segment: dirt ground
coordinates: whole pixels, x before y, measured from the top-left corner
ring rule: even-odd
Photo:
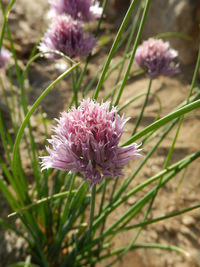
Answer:
[[[118,267],[191,267],[200,266],[200,213],[198,209],[189,213],[154,224],[145,227],[137,242],[142,243],[156,243],[176,245],[188,252],[187,257],[177,253],[153,249],[140,249],[129,252],[118,262],[113,266]],[[48,6],[47,1],[37,0],[28,5],[26,0],[18,0],[16,4],[14,10],[10,15],[10,25],[14,38],[17,51],[20,56],[20,66],[23,68],[31,49],[40,37],[47,23],[45,15]],[[200,182],[199,178],[200,172],[199,158],[187,168],[186,173],[182,172],[173,179],[163,188],[159,192],[152,209],[150,216],[152,218],[164,215],[199,203],[200,189]],[[186,98],[191,82],[194,65],[187,66],[181,65],[181,73],[173,78],[160,77],[154,80],[152,86],[152,93],[156,93],[161,100],[162,104],[161,117],[169,113]],[[49,83],[61,73],[65,63],[61,60],[55,62],[49,60],[41,59],[32,65],[29,76],[29,81],[31,88],[28,97],[30,106]],[[200,111],[198,110],[186,116],[175,148],[171,163],[175,162],[183,157],[200,149],[199,139],[200,133]],[[72,93],[69,79],[64,79],[50,93],[42,103],[41,110],[46,113],[49,119],[57,118],[60,112],[66,109],[69,103]],[[175,133],[175,128],[165,139],[131,184],[129,188],[136,186],[161,170],[170,147]],[[14,262],[10,256],[13,252],[13,260],[23,255],[20,248],[23,244],[8,232],[1,232],[0,263],[2,267]],[[147,91],[148,78],[144,75],[129,81],[122,95],[119,106],[132,96]],[[125,116],[131,118],[127,124],[123,139],[126,140],[130,135],[142,104],[143,99],[139,99],[124,110]],[[110,43],[97,50],[90,63],[85,83],[95,75],[98,66],[104,62]],[[151,95],[140,128],[144,127],[153,122],[158,110],[158,101]],[[113,249],[128,244],[135,234],[137,230],[130,230],[129,232],[121,233],[113,244]],[[43,131],[36,114],[32,120],[37,138],[38,146],[44,149]],[[113,221],[126,209],[135,203],[138,197],[147,192],[146,187],[142,192],[129,199],[126,204],[115,212],[108,223]],[[114,72],[101,90],[100,98],[106,95],[117,77]],[[126,174],[130,174],[141,159],[129,163]],[[143,150],[144,156],[151,148],[155,141],[147,143]],[[146,211],[143,211],[132,223],[141,221]],[[105,24],[106,32],[113,34],[112,30],[113,26]],[[120,52],[114,59],[112,65],[120,59]],[[5,207],[3,203],[0,207],[3,213],[6,218]],[[103,267],[109,263],[105,261],[97,265]],[[25,168],[29,169],[29,162]]]

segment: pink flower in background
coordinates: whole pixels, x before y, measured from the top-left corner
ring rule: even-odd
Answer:
[[[88,22],[100,17],[102,12],[102,8],[100,6],[99,8],[99,3],[98,1],[90,0],[49,0],[49,2],[51,6],[49,14],[51,18],[52,17],[59,15],[66,14],[64,15],[69,15],[74,19],[80,20],[86,22]]]
[[[69,170],[72,172],[81,172],[84,176],[84,180],[90,180],[90,186],[99,183],[106,177],[115,177],[123,175],[122,170],[124,165],[131,159],[139,156],[140,149],[138,149],[138,145],[135,143],[128,146],[120,147],[118,145],[123,132],[123,128],[128,119],[125,120],[123,116],[118,115],[115,106],[109,111],[109,102],[99,104],[89,99],[87,100],[83,100],[78,108],[73,107],[68,113],[64,112],[61,115],[60,119],[57,120],[58,125],[54,129],[55,134],[48,140],[51,146],[46,148],[49,154],[49,156],[42,157],[42,169],[54,168],[62,170]]]
[[[45,34],[38,48],[42,52],[47,52],[51,50],[55,51],[59,51],[72,58],[81,57],[85,57],[91,52],[94,47],[96,43],[95,38],[90,34],[83,31],[82,23],[74,20],[69,16],[62,15],[54,18],[49,28]],[[46,57],[51,58],[59,58],[59,56],[51,53],[45,55]]]
[[[146,69],[148,74],[151,78],[154,78],[160,75],[169,76],[171,76],[178,73],[179,71],[179,64],[174,64],[174,59],[178,56],[178,52],[171,48],[168,42],[164,42],[160,39],[156,39],[150,38],[142,43],[138,48],[135,55],[135,61],[139,67]]]
[[[0,51],[0,69],[3,69],[5,66],[7,62],[11,56],[11,54],[6,48],[2,47]]]

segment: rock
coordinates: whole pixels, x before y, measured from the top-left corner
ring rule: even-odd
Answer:
[[[193,63],[196,59],[200,37],[199,27],[200,19],[200,0],[187,1],[189,0],[171,0],[165,1],[155,0],[151,2],[149,11],[145,25],[142,38],[145,39],[160,34],[168,32],[175,32],[182,33],[188,35],[191,39],[191,41],[185,40],[181,38],[174,37],[166,38],[166,40],[169,40],[172,47],[178,51],[180,60],[185,64]]]
[[[190,253],[190,255],[192,259],[196,265],[196,266],[200,266],[200,250],[199,249],[197,250],[198,249],[193,249]]]
[[[180,231],[182,234],[189,235],[191,234],[191,232],[189,228],[183,225],[180,226]]]
[[[164,232],[165,230],[164,225],[160,223],[159,223],[157,224],[155,225],[157,226],[154,226],[156,230],[156,232],[160,234]]]
[[[190,247],[191,246],[191,242],[190,241],[183,233],[179,232],[178,232],[176,236],[177,239],[179,244],[181,244],[182,247]]]
[[[180,232],[184,235],[189,236],[195,240],[196,238],[196,237],[195,233],[186,226],[185,225],[181,225],[180,228]]]
[[[131,196],[129,199],[128,197],[127,204],[131,206],[135,204],[137,199],[136,196]]]
[[[195,224],[195,220],[192,216],[186,215],[182,218],[182,223],[186,226],[194,225]]]
[[[158,238],[158,233],[155,231],[154,230],[150,230],[148,233],[150,240],[151,238],[151,243],[152,241],[155,242]]]
[[[168,232],[171,236],[175,236],[179,231],[180,229],[180,225],[178,220],[174,219],[172,222],[172,220],[165,224],[164,227]]]

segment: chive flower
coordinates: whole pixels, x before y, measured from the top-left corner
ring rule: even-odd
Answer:
[[[138,66],[146,70],[148,74],[151,78],[154,78],[160,75],[169,76],[173,76],[173,75],[178,73],[179,71],[179,64],[174,63],[174,59],[178,56],[178,52],[170,47],[170,44],[160,39],[156,39],[150,38],[142,43],[137,49],[135,56],[135,61]]]
[[[140,149],[138,149],[139,146],[135,143],[122,147],[119,146],[119,142],[122,134],[124,132],[123,128],[128,119],[125,119],[117,113],[117,109],[113,107],[109,111],[110,102],[106,102],[100,104],[92,100],[88,99],[86,100],[82,100],[78,108],[73,107],[69,112],[63,112],[57,121],[57,125],[54,129],[54,133],[48,141],[52,147],[46,147],[48,154],[50,155],[42,157],[42,170],[50,168],[55,168],[61,170],[68,170],[72,172],[79,172],[83,174],[85,180],[90,180],[90,186],[101,182],[105,178],[123,176],[122,170],[125,164],[131,159],[139,156]]]
[[[0,70],[4,68],[5,67],[7,62],[11,56],[11,54],[6,48],[2,46],[1,50],[0,51]]]
[[[63,15],[61,14],[70,15],[73,19],[77,20],[80,20],[85,22],[89,22],[95,19],[100,17],[102,13],[102,9],[103,8],[99,7],[99,3],[98,1],[90,0],[49,0],[49,2],[51,6],[50,11],[49,13],[50,17],[54,17],[58,15]]]
[[[62,16],[55,17],[49,27],[41,41],[38,48],[42,52],[55,51],[59,51],[71,58],[75,58],[80,57],[80,58],[85,57],[91,52],[94,47],[96,43],[95,38],[91,34],[84,32],[82,23],[73,19],[69,16],[61,15]],[[47,53],[44,57],[51,58],[59,58],[59,56],[55,54],[51,53]]]

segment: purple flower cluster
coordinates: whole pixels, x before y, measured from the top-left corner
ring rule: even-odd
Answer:
[[[102,10],[99,6],[99,2],[92,0],[49,0],[50,6],[51,4],[50,12],[52,20],[53,20],[43,38],[38,48],[42,52],[55,51],[59,51],[70,57],[74,59],[79,58],[86,57],[92,50],[96,44],[96,40],[91,34],[87,33],[83,30],[84,23],[95,19],[101,16]],[[51,53],[47,53],[44,57],[53,58],[59,58],[59,56]]]
[[[11,56],[11,54],[6,48],[2,47],[0,51],[0,69],[3,69],[5,66],[8,60]]]
[[[65,54],[71,58],[82,57],[87,56],[92,50],[96,43],[95,39],[89,34],[83,31],[82,25],[79,21],[73,20],[70,16],[60,15],[62,16],[55,17],[47,32],[45,34],[39,46],[39,50],[42,52],[47,52],[51,50],[55,51],[59,51]],[[59,56],[55,54],[51,53],[47,53],[45,57],[52,58],[59,58]]]
[[[148,75],[152,78],[154,78],[160,75],[169,76],[171,76],[179,72],[179,64],[174,63],[174,59],[178,56],[178,52],[171,48],[168,42],[164,42],[163,40],[150,38],[142,43],[138,48],[135,55],[135,61],[138,66],[147,70]]]
[[[61,115],[60,119],[57,120],[58,125],[54,129],[55,134],[48,140],[52,148],[48,147],[46,148],[49,154],[49,156],[42,157],[42,169],[55,168],[61,170],[69,170],[72,172],[79,172],[84,174],[84,180],[90,180],[90,186],[99,183],[106,177],[115,177],[123,175],[122,170],[124,165],[131,159],[139,156],[140,149],[138,149],[138,145],[135,143],[128,146],[120,147],[118,145],[123,132],[123,128],[128,119],[125,120],[123,116],[118,115],[115,107],[109,110],[110,103],[108,102],[99,104],[89,99],[87,100],[83,100],[78,108],[73,107],[68,113],[64,112]]]
[[[100,17],[102,12],[102,8],[100,6],[99,8],[99,3],[98,1],[90,0],[49,0],[50,6],[51,4],[50,13],[50,17],[66,14],[71,16],[72,18],[76,20],[80,20],[86,22],[88,22]]]

